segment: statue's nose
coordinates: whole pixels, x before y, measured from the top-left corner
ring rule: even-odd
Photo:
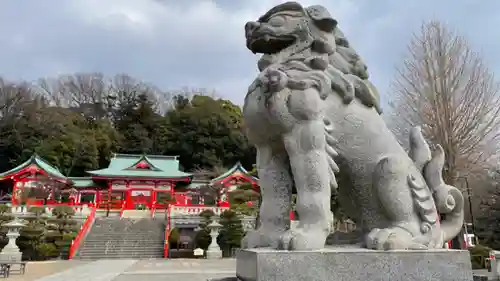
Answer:
[[[245,25],[245,30],[246,34],[248,34],[252,32],[260,26],[260,23],[256,22],[247,22]]]

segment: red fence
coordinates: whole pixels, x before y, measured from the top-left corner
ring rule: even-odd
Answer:
[[[75,238],[72,242],[69,253],[69,259],[72,259],[76,253],[79,247],[82,240],[85,236],[94,222],[95,218],[96,210],[96,208],[93,208],[83,224],[79,232]]]

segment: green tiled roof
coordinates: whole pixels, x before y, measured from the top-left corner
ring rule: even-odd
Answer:
[[[183,172],[179,170],[179,162],[176,156],[150,155],[117,154],[114,154],[108,167],[109,168],[86,172],[94,176],[113,177],[131,177],[154,178],[172,178],[191,177],[191,174]],[[150,164],[151,169],[137,169],[133,167],[141,161],[145,161]]]
[[[72,182],[74,187],[77,188],[93,187],[98,186],[90,177],[69,177],[68,180],[69,178]]]
[[[7,177],[12,174],[16,173],[29,166],[33,164],[38,166],[38,167],[46,172],[46,173],[55,178],[62,179],[67,179],[57,168],[51,165],[41,158],[36,154],[33,154],[28,160],[16,167],[10,170],[0,174],[0,178]]]
[[[240,172],[245,175],[254,180],[257,181],[257,178],[250,175],[248,171],[244,168],[240,162],[238,162],[231,168],[226,172],[219,176],[211,180],[211,182],[217,182],[226,178],[230,176],[236,172]]]

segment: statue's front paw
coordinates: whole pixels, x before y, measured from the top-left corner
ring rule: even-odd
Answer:
[[[371,230],[368,234],[365,239],[366,246],[368,249],[381,250],[390,250],[423,249],[426,247],[420,244],[415,243],[413,237],[406,231],[397,227],[393,228],[387,228],[383,229],[375,228]]]
[[[241,243],[241,247],[244,249],[257,248],[270,247],[276,249],[279,243],[279,238],[282,234],[277,232],[271,231],[267,231],[260,229],[256,229],[258,230],[253,230],[248,232],[242,240]]]
[[[307,229],[299,228],[295,228],[284,233],[280,240],[279,249],[284,250],[316,250],[324,248],[327,236],[327,232],[322,230]]]

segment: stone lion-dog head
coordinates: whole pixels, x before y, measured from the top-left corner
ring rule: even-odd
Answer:
[[[378,93],[375,88],[367,79],[368,75],[366,66],[354,49],[350,47],[348,40],[337,26],[337,21],[333,18],[325,7],[318,5],[304,7],[296,2],[286,2],[271,9],[256,21],[247,22],[245,26],[246,46],[251,52],[264,54],[258,63],[259,70],[262,71],[272,64],[292,64],[295,69],[300,68],[307,75],[325,76],[319,72],[329,75],[332,90],[344,97],[345,102],[350,103],[356,96],[365,106],[374,107],[380,112]],[[294,82],[305,76],[301,75],[291,80],[294,84],[301,84]],[[302,60],[303,64],[297,63]]]
[[[262,16],[255,22],[249,22],[245,25],[245,29],[247,48],[253,52],[271,55],[285,52],[289,49],[289,56],[299,52],[305,49],[310,49],[314,52],[328,55],[335,51],[335,37],[333,33],[337,25],[337,21],[331,17],[327,10],[321,6],[311,6],[304,9],[299,3],[293,2],[287,2],[275,7]]]

